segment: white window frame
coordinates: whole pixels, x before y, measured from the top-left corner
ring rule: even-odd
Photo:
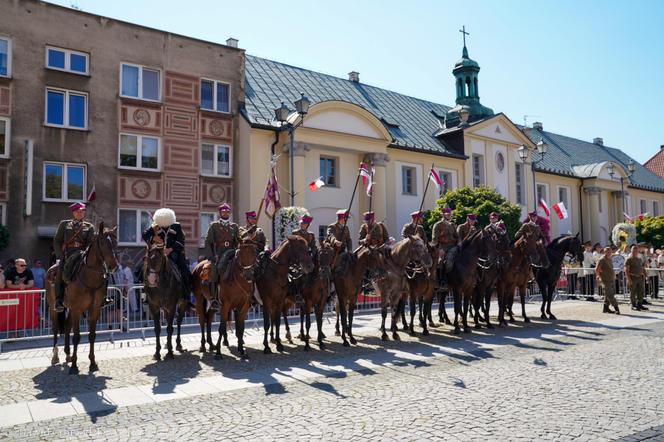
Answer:
[[[54,46],[47,45],[45,49],[45,65],[46,69],[71,73],[76,75],[89,76],[90,64],[90,56],[88,53],[67,49]],[[54,67],[49,65],[48,60],[49,50],[54,50],[64,52],[65,56],[65,67],[63,68]],[[71,70],[71,54],[82,56],[86,58],[86,72]]]
[[[448,192],[457,188],[457,171],[452,169],[438,168],[437,169],[440,177],[442,178],[441,174],[449,174],[451,179],[451,182],[447,182],[446,184],[446,188]],[[428,177],[427,175],[427,179],[429,179]]]
[[[224,114],[231,114],[232,92],[232,87],[231,83],[219,80],[213,80],[215,79],[201,77],[199,84],[199,108],[202,110],[212,112],[216,112]],[[201,107],[202,97],[202,82],[204,81],[213,82],[213,109],[209,109]],[[228,86],[228,111],[218,110],[217,96],[216,89],[218,83],[223,84]]]
[[[9,158],[10,154],[11,136],[11,118],[5,117],[0,117],[0,121],[4,121],[6,125],[5,138],[5,144],[4,148],[5,150],[4,154],[0,152],[0,158]]]
[[[1,213],[0,216],[0,225],[6,226],[7,210],[7,203],[3,202],[1,203],[0,204],[0,209]]]
[[[200,238],[199,239],[199,248],[203,248],[205,244],[205,240],[207,233],[207,231],[203,232],[202,230],[202,226],[201,217],[204,215],[212,215],[213,219],[212,223],[213,222],[216,221],[220,219],[219,214],[218,212],[199,212],[199,230],[200,230],[199,234]]]
[[[13,43],[11,38],[1,35],[0,34],[0,39],[7,41],[8,50],[7,51],[7,74],[5,75],[0,75],[0,77],[5,78],[11,78],[12,76],[12,57]]]
[[[121,132],[118,136],[118,150],[117,165],[119,169],[133,170],[137,170],[151,172],[161,172],[162,166],[162,145],[161,138],[155,136],[124,132]],[[121,142],[122,136],[132,136],[137,138],[137,165],[136,167],[120,165],[121,157]],[[140,167],[142,160],[142,138],[151,138],[157,140],[157,149],[158,161],[156,169]]]
[[[233,151],[232,146],[224,144],[218,144],[205,142],[201,142],[201,166],[200,172],[202,176],[210,177],[223,178],[232,178],[233,174]],[[218,149],[223,147],[227,148],[229,153],[229,172],[227,175],[223,175],[217,174],[218,170],[218,166],[217,157]],[[205,173],[203,170],[203,163],[202,159],[203,151],[203,145],[210,145],[214,147],[213,174]]]
[[[402,164],[401,167],[401,194],[405,196],[418,196],[418,182],[417,175],[418,171],[417,167],[412,165]],[[404,188],[404,178],[406,169],[412,170],[412,184],[413,192],[406,192]]]
[[[329,160],[333,160],[334,166],[335,174],[333,175],[335,179],[335,184],[328,184],[327,179],[328,175],[322,175],[322,178],[325,183],[325,187],[332,188],[341,188],[340,177],[341,179],[339,165],[340,167],[340,159],[341,158],[329,155],[323,154],[319,155],[318,168],[319,173],[320,171],[320,163],[321,159]]]
[[[121,62],[119,68],[119,96],[121,97],[152,102],[162,102],[162,92],[163,72],[161,68],[157,68],[128,62]],[[138,84],[138,96],[122,95],[122,89],[123,80],[122,75],[122,69],[123,65],[135,67],[139,69]],[[158,99],[143,98],[143,69],[153,70],[159,72]]]
[[[149,214],[149,210],[144,208],[123,207],[117,209],[117,215],[118,237],[119,240],[120,236],[120,231],[119,233],[120,225],[120,211],[132,211],[136,212],[137,216],[137,225],[135,226],[137,235],[136,236],[136,242],[124,242],[118,241],[118,245],[123,246],[130,246],[143,245],[144,243],[142,237],[143,232],[140,225],[141,211]]]
[[[44,124],[45,126],[75,130],[88,131],[89,100],[89,93],[75,90],[64,89],[55,87],[48,86],[45,88],[44,103]],[[65,94],[63,116],[63,124],[61,125],[47,122],[48,114],[48,92],[50,91],[63,93]],[[77,95],[85,97],[85,115],[84,120],[85,124],[84,127],[72,126],[69,125],[69,98],[70,94]]]
[[[643,214],[647,212],[647,200],[642,198],[639,198],[639,214]]]
[[[86,198],[87,188],[87,165],[80,163],[73,163],[54,161],[44,161],[42,167],[42,201],[47,202],[77,202]],[[62,198],[46,198],[46,169],[47,165],[59,165],[63,167],[62,182]],[[75,199],[69,198],[67,185],[68,177],[68,166],[78,167],[82,167],[84,171],[83,176],[83,193],[82,198],[77,198]]]
[[[485,157],[483,154],[473,153],[471,156],[471,167],[472,187],[477,188],[482,186],[486,184],[486,174],[485,170],[486,166]],[[480,160],[479,174],[478,178],[479,180],[479,184],[475,186],[475,160],[476,156]]]
[[[549,185],[546,183],[536,182],[535,191],[537,197],[537,190],[539,186],[543,186],[544,188],[544,195],[543,199],[547,202],[547,205],[550,204],[550,198]],[[539,207],[539,197],[537,203]]]
[[[526,202],[526,197],[525,174],[525,164],[522,162],[515,162],[515,189],[516,203],[521,206],[525,206]],[[517,170],[520,170],[520,180],[517,180]]]

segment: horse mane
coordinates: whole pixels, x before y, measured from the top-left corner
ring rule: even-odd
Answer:
[[[401,255],[407,250],[406,246],[409,242],[414,240],[412,238],[406,237],[396,243],[393,247],[391,251],[390,256],[394,261],[401,262],[403,257]]]
[[[564,234],[555,238],[551,241],[550,245],[556,244],[556,245],[560,243],[562,241],[568,238],[574,238],[575,236],[576,235]]]
[[[297,235],[288,235],[288,236],[277,248],[271,255],[274,258],[279,258],[280,256],[286,248],[287,244],[288,244],[292,241],[301,241],[306,247],[306,240],[303,238]]]
[[[465,238],[463,240],[461,244],[461,248],[468,247],[472,242],[476,236],[480,234],[483,230],[484,229],[477,229],[477,230],[473,232]]]

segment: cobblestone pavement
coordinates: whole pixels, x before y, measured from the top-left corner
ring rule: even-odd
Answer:
[[[240,362],[226,350],[221,362],[192,350],[172,360],[156,363],[148,357],[109,359],[100,364],[101,371],[93,375],[67,376],[63,366],[19,370],[0,373],[0,400],[3,404],[40,399],[71,397],[79,393],[136,385],[173,386],[195,378],[222,374],[230,380],[257,381],[257,386],[126,407],[0,428],[0,439],[23,440],[92,439],[101,440],[199,440],[203,439],[254,440],[294,439],[305,440],[413,440],[432,439],[455,440],[651,440],[664,439],[664,318],[662,305],[649,312],[628,312],[620,317],[599,314],[600,303],[575,303],[573,308],[557,308],[557,322],[541,321],[459,336],[451,335],[449,327],[434,329],[432,336],[412,338],[402,333],[403,342],[380,342],[377,332],[363,335],[357,347],[344,348],[334,336],[328,350],[307,352],[289,345],[285,354],[259,355],[259,346],[250,347],[251,362]],[[299,367],[316,376],[297,376]],[[88,365],[81,364],[82,374]]]

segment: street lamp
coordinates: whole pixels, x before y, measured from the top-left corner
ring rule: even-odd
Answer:
[[[621,194],[623,214],[627,213],[626,212],[626,201],[624,191],[624,177],[621,175],[619,178],[621,186]],[[634,161],[630,159],[627,165],[628,172],[628,179],[634,173],[636,169],[636,165]],[[612,180],[614,180],[615,170],[615,165],[612,161],[607,166],[607,171],[610,176]]]
[[[309,99],[301,92],[301,97],[294,102],[296,112],[300,118],[293,121],[288,121],[288,117],[291,115],[291,111],[282,100],[281,105],[274,110],[275,116],[275,120],[280,123],[280,130],[287,130],[290,138],[289,151],[290,177],[289,189],[290,201],[291,206],[295,206],[294,173],[294,131],[303,124],[304,116],[308,113],[310,105]]]
[[[535,165],[543,161],[544,157],[548,151],[548,144],[541,138],[540,141],[536,143],[536,150],[540,155],[540,159],[537,161],[535,161],[535,153],[533,150],[533,157],[531,161],[531,169],[533,185],[534,197],[534,211],[536,211],[538,206],[537,195],[536,183],[535,178]],[[517,150],[519,157],[525,165],[527,158],[528,160],[529,151],[528,147],[525,145],[521,145]]]

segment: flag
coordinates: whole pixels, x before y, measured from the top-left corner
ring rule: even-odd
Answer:
[[[272,218],[277,211],[281,208],[280,197],[278,183],[276,177],[275,171],[276,163],[276,159],[271,159],[271,168],[270,175],[268,179],[264,196],[265,212],[268,217]],[[272,206],[272,213],[270,213],[270,206]]]
[[[548,206],[546,202],[542,199],[540,199],[539,203],[539,207],[543,210],[546,215],[546,216],[548,219],[550,215],[550,211]]]
[[[325,183],[322,179],[322,176],[308,184],[310,191],[314,192],[325,185]]]
[[[87,203],[89,203],[95,200],[96,198],[96,184],[93,183],[93,186],[90,192],[87,197]]]
[[[644,221],[642,220],[650,215],[649,212],[647,212],[639,214],[638,218],[640,221]]]
[[[565,206],[563,202],[558,202],[560,203],[555,204],[552,206],[557,215],[559,219],[563,220],[568,218],[568,213]]]
[[[371,196],[372,189],[374,184],[373,177],[375,173],[375,168],[366,163],[362,162],[359,169],[360,175],[362,178],[363,185],[366,187],[366,195]]]
[[[627,214],[628,213],[623,212],[624,217],[628,222],[632,222],[633,220],[633,218]]]
[[[434,184],[437,188],[438,190],[438,194],[440,195],[442,191],[444,183],[441,179],[437,172],[432,168],[431,168],[429,176],[429,178]]]

